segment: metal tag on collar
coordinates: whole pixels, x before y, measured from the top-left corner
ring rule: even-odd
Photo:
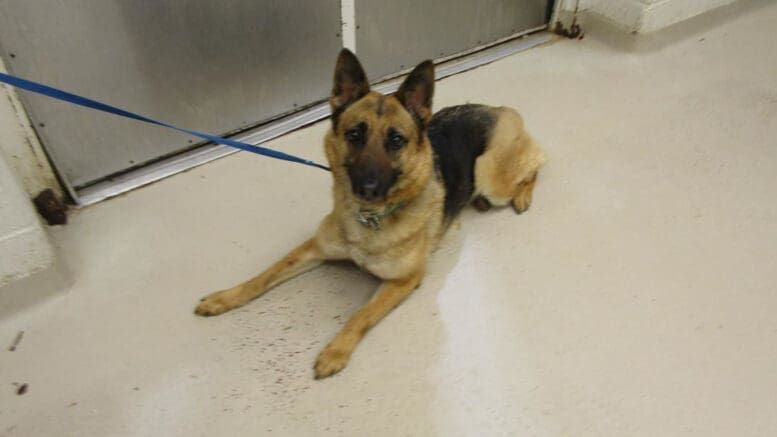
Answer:
[[[369,227],[374,230],[380,230],[381,226],[380,221],[380,216],[369,212],[360,210],[356,213],[355,217],[357,221],[361,224]]]

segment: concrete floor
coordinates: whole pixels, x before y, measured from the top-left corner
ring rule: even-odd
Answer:
[[[594,38],[550,44],[439,82],[436,107],[472,101],[520,107],[531,131],[545,146],[550,161],[538,182],[533,209],[520,217],[507,210],[481,215],[469,210],[432,260],[424,285],[364,339],[347,368],[334,378],[314,382],[311,367],[315,356],[354,310],[367,301],[377,281],[346,265],[326,266],[288,283],[242,309],[214,318],[196,318],[191,312],[199,297],[247,278],[311,234],[330,205],[327,173],[240,153],[76,213],[68,226],[52,232],[75,280],[70,291],[0,319],[0,341],[10,343],[19,330],[26,332],[16,352],[0,350],[0,436],[369,435],[767,436],[777,434],[777,110],[777,61],[772,30],[777,20],[777,4],[744,10],[668,46],[628,53]],[[273,141],[272,146],[322,160],[321,140],[326,122]],[[27,394],[16,396],[14,382],[28,384]]]

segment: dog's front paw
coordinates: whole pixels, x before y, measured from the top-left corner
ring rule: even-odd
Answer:
[[[321,351],[318,356],[314,367],[315,377],[317,379],[325,378],[334,374],[345,368],[350,357],[351,351],[346,350],[330,344]]]
[[[195,313],[202,316],[215,316],[223,313],[237,306],[230,297],[229,295],[232,290],[226,290],[211,294],[202,299],[195,309]]]

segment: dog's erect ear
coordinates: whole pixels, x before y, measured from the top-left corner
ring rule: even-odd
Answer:
[[[330,103],[332,111],[333,120],[336,120],[338,115],[347,107],[365,95],[370,91],[369,84],[365,73],[361,65],[355,55],[347,49],[342,49],[337,60],[334,76],[334,83]]]
[[[434,90],[434,66],[431,60],[426,60],[416,66],[402,84],[396,94],[398,99],[411,114],[413,114],[422,125],[426,125],[431,117],[432,111],[432,101]]]

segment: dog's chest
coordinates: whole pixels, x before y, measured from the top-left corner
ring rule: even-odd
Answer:
[[[396,276],[398,269],[393,264],[392,260],[378,254],[369,253],[357,245],[354,245],[349,248],[349,256],[353,262],[363,269],[383,279],[385,279]]]
[[[399,256],[395,253],[387,254],[379,254],[367,252],[358,247],[352,247],[350,251],[350,256],[354,263],[355,263],[363,269],[384,280],[403,278],[418,270],[419,265],[423,263],[423,250],[418,249],[414,251],[404,252],[404,254]]]
[[[416,238],[401,238],[387,229],[375,230],[369,229],[357,223],[355,227],[346,230],[348,256],[352,261],[363,269],[383,279],[392,279],[404,277],[417,271],[419,265],[423,264],[426,253],[425,247],[426,235],[420,235]]]

